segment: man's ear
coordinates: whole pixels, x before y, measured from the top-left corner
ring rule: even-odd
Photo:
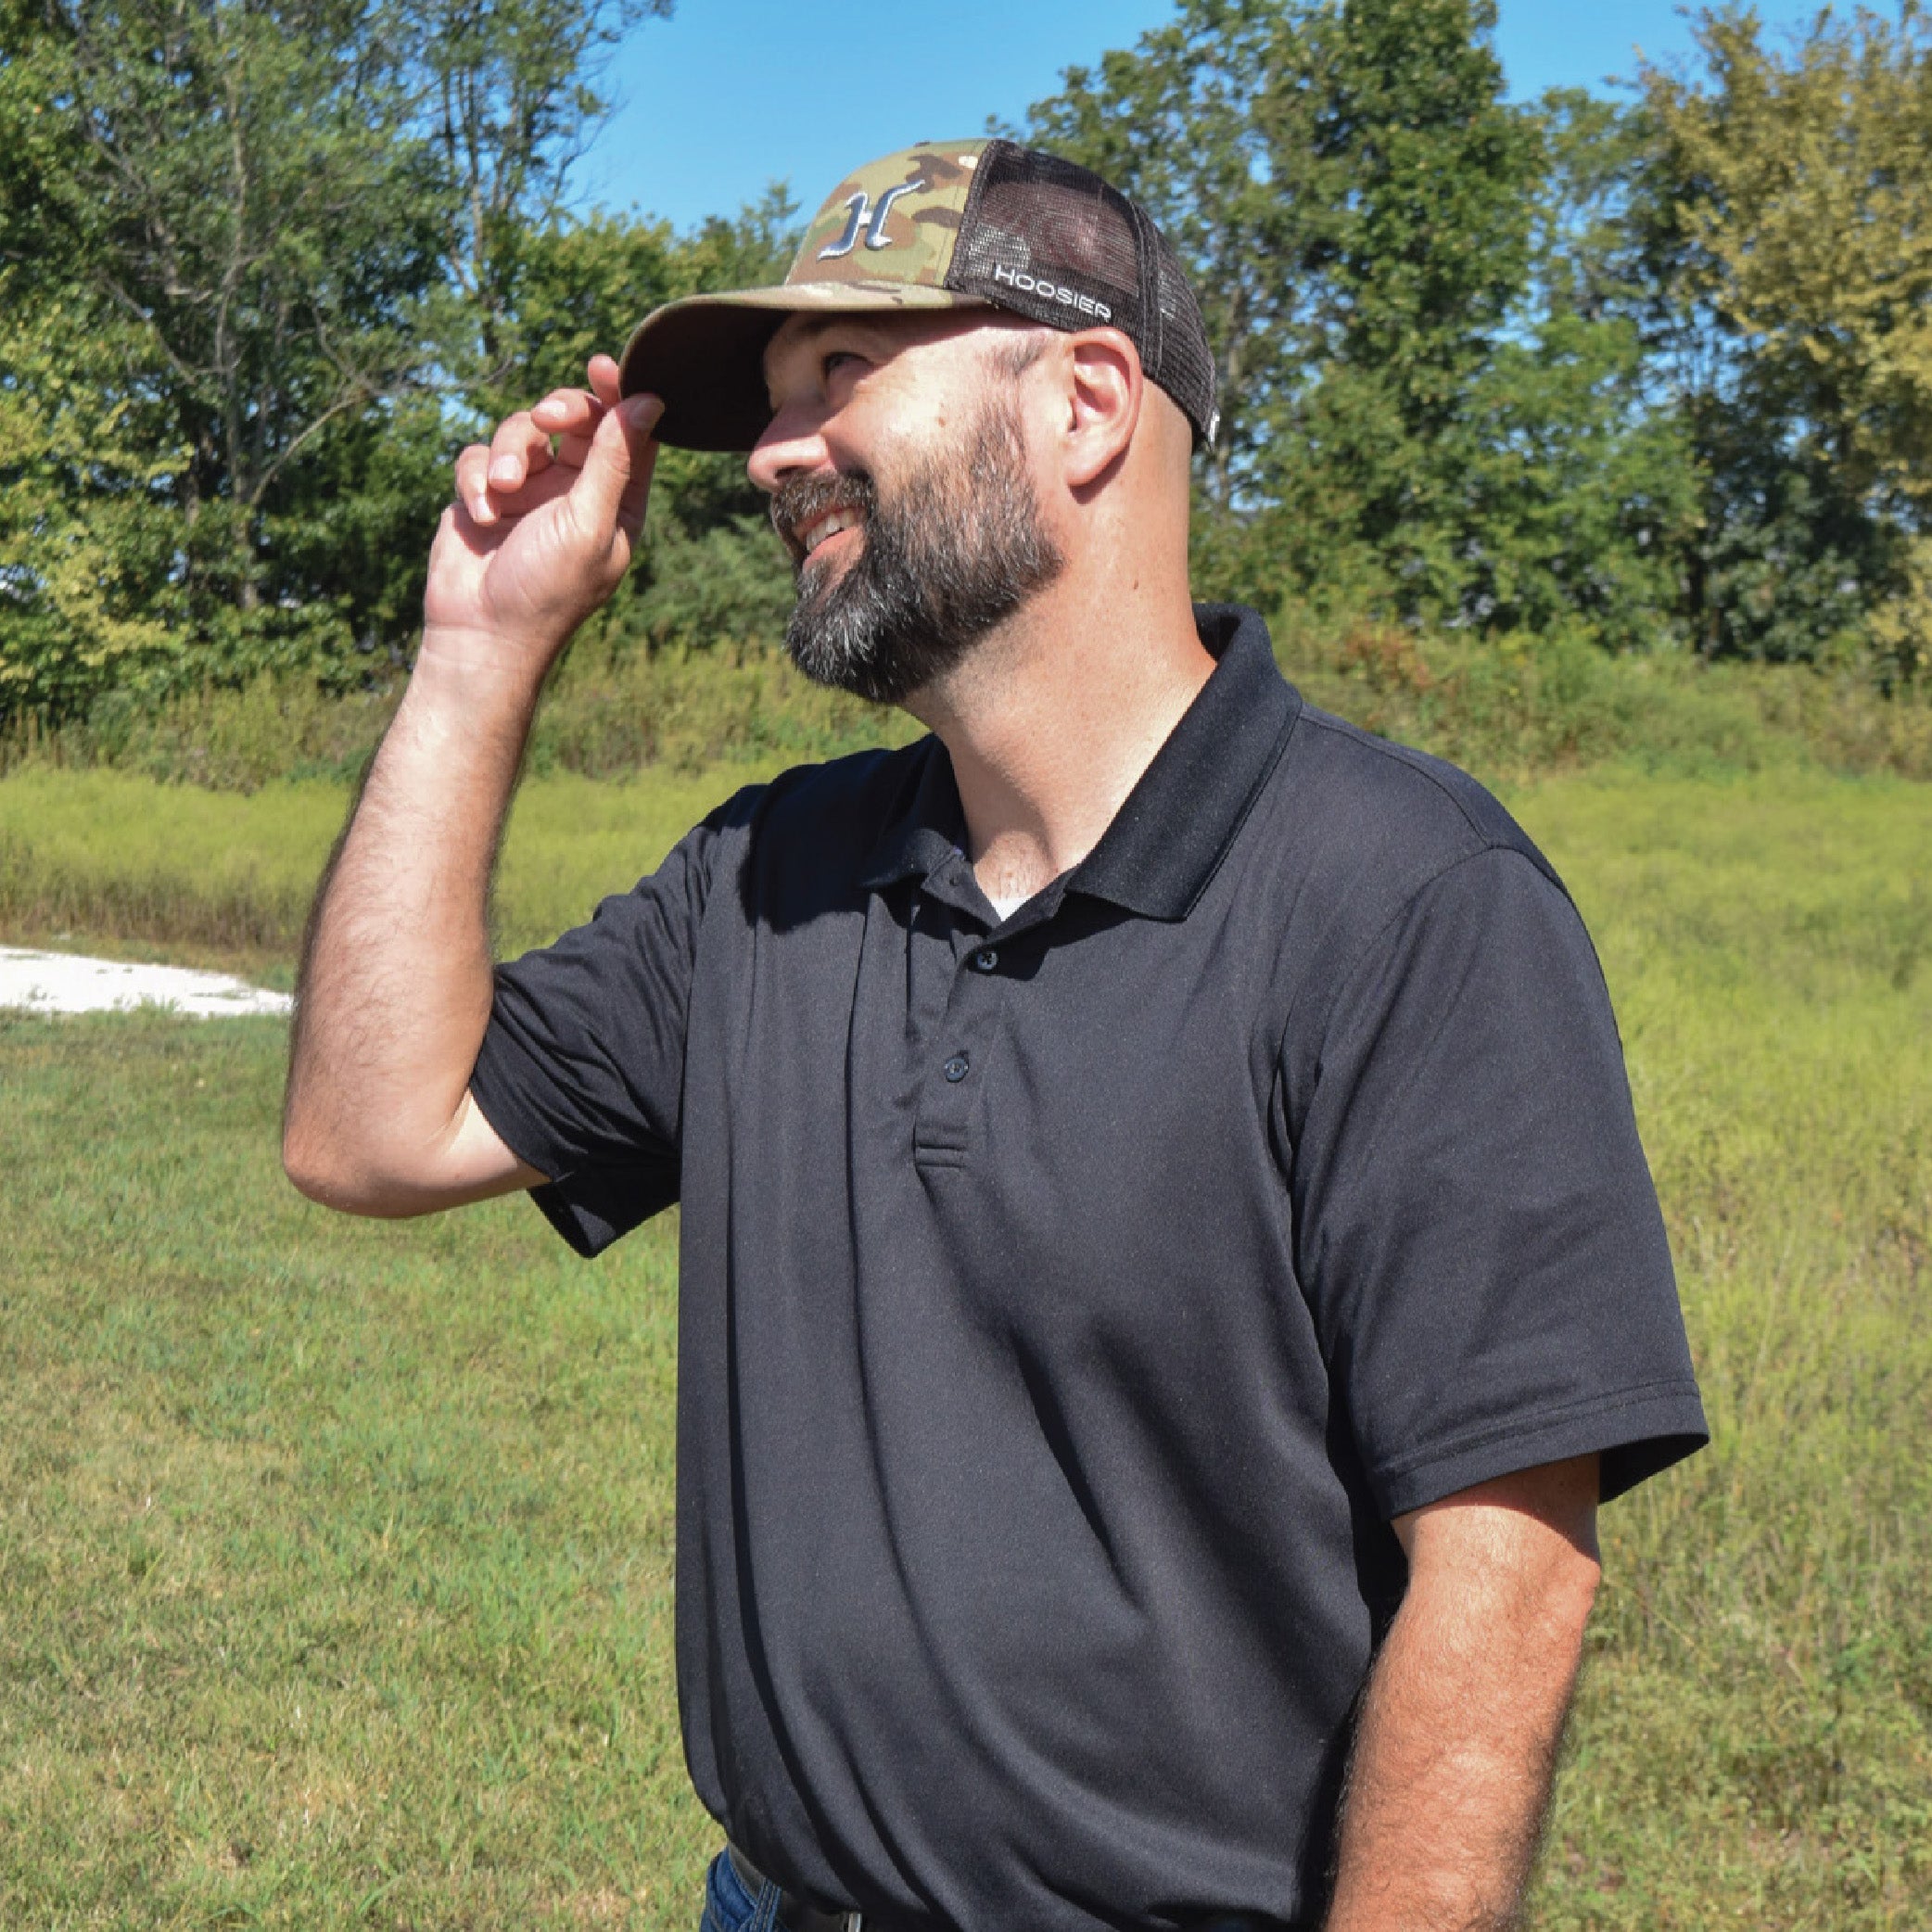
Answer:
[[[1127,449],[1138,426],[1144,398],[1144,378],[1137,349],[1121,331],[1105,328],[1079,331],[1068,338],[1070,406],[1061,459],[1068,487],[1077,490],[1101,479]]]

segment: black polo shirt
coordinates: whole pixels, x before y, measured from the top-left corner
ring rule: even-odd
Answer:
[[[1467,776],[1308,708],[1281,679],[1253,613],[1201,609],[1215,671],[1088,858],[1002,922],[973,880],[947,756],[935,740],[792,772],[732,798],[588,926],[503,970],[473,1090],[508,1145],[555,1180],[535,1199],[586,1254],[681,1200],[677,1632],[684,1745],[699,1797],[759,1865],[824,1901],[922,1928],[1170,1927],[1236,1911],[1300,1925],[1318,1913],[1352,1706],[1402,1585],[1392,1517],[1500,1473],[1597,1450],[1614,1494],[1704,1438],[1659,1214],[1634,1128],[1617,1035],[1591,944],[1552,870],[1499,806]]]

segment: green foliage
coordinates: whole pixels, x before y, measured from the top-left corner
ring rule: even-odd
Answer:
[[[1768,47],[1754,12],[1706,9],[1697,19],[1705,71],[1692,76],[1646,70],[1645,102],[1657,136],[1641,211],[1661,328],[1706,476],[1706,535],[1695,550],[1691,618],[1701,649],[1768,658],[1831,658],[1855,653],[1869,633],[1888,680],[1911,680],[1932,667],[1932,475],[1926,464],[1932,413],[1932,20],[1911,0],[1893,21],[1866,8],[1820,12],[1786,58]]]
[[[1539,318],[1531,340],[1503,342],[1468,395],[1468,442],[1455,504],[1462,620],[1492,632],[1584,630],[1599,643],[1622,652],[1654,648],[1672,636],[1681,598],[1681,542],[1696,514],[1689,441],[1674,415],[1642,409],[1643,358],[1638,331],[1626,317],[1598,318],[1559,310]]]
[[[635,592],[612,614],[605,634],[640,641],[655,651],[671,645],[701,651],[720,644],[744,648],[782,635],[795,599],[792,570],[765,514],[735,516],[691,533],[672,511],[649,532]]]
[[[1436,751],[1491,778],[1621,761],[1685,773],[1818,764],[1827,769],[1932,778],[1932,703],[1878,695],[1856,671],[1710,665],[1680,658],[1608,658],[1580,631],[1511,632],[1491,641],[1361,620],[1341,626],[1303,609],[1287,609],[1277,618],[1277,647],[1286,668],[1310,699],[1384,734]],[[750,757],[806,762],[912,735],[910,719],[805,683],[772,648],[691,648],[672,641],[655,652],[615,630],[581,638],[554,677],[534,730],[531,769],[615,779]],[[398,686],[331,697],[301,675],[259,679],[242,688],[192,690],[154,707],[117,693],[99,702],[85,723],[49,731],[29,725],[0,740],[0,772],[102,769],[217,790],[253,792],[293,779],[356,777],[392,715]]]
[[[580,638],[553,674],[534,728],[528,756],[530,769],[612,779],[664,768],[685,772],[722,760],[766,756],[801,763],[911,737],[918,730],[909,718],[806,682],[781,652],[761,644],[689,646],[671,636],[656,650],[613,627]],[[331,695],[302,674],[263,675],[238,688],[192,688],[157,705],[144,705],[123,691],[106,694],[82,723],[44,729],[31,718],[0,740],[0,770],[10,785],[23,774],[51,769],[126,771],[171,784],[249,794],[288,781],[359,778],[393,715],[401,682]]]
[[[1584,286],[1632,149],[1627,122],[1577,96],[1531,115],[1506,108],[1490,37],[1493,8],[1449,0],[1188,0],[1176,21],[1090,71],[1070,69],[1064,93],[1032,110],[1035,136],[1119,179],[1150,205],[1192,270],[1220,366],[1225,425],[1203,464],[1195,560],[1202,588],[1270,604],[1285,593],[1336,610],[1366,608],[1497,630],[1582,624],[1615,648],[1654,644],[1667,632],[1678,598],[1674,538],[1690,515],[1685,441],[1674,419],[1646,412],[1642,341],[1628,317],[1608,314]]]
[[[449,349],[471,404],[494,418],[488,399],[519,364],[517,318],[523,307],[522,278],[527,236],[558,221],[571,169],[609,109],[597,86],[604,58],[643,20],[669,15],[673,0],[383,0],[368,18],[375,44],[395,50],[412,96],[411,126],[431,143],[457,198],[444,237],[445,261],[458,302]]]
[[[1365,616],[1495,642],[1530,633],[1634,654],[1675,649],[1866,672],[1888,693],[1925,680],[1932,629],[1932,47],[1926,11],[1825,13],[1779,52],[1748,12],[1703,13],[1697,70],[1647,74],[1633,108],[1565,93],[1529,108],[1503,103],[1491,0],[1181,0],[1171,22],[1084,70],[1031,111],[1029,135],[1097,166],[1154,210],[1194,274],[1220,368],[1224,420],[1200,462],[1192,556],[1200,593],[1302,609],[1340,630]],[[0,0],[0,718],[84,738],[96,704],[108,736],[159,743],[195,692],[309,679],[324,692],[384,691],[413,652],[425,557],[457,447],[622,342],[647,309],[681,294],[779,278],[795,244],[797,209],[783,189],[681,236],[645,216],[567,211],[569,169],[603,120],[602,61],[667,0],[144,0],[105,11],[82,0]],[[775,636],[791,601],[787,570],[737,458],[663,451],[641,570],[591,639],[621,685],[631,654],[746,653]],[[566,732],[557,756],[601,769],[660,753],[632,722]]]
[[[1529,210],[1539,159],[1532,130],[1502,102],[1502,70],[1488,41],[1495,8],[1482,0],[1345,0],[1307,135],[1345,162],[1316,245],[1322,278],[1319,378],[1304,396],[1280,396],[1271,413],[1270,457],[1265,472],[1282,531],[1297,548],[1326,531],[1371,558],[1403,615],[1449,617],[1464,610],[1470,595],[1455,502],[1468,453],[1466,400],[1528,273]]]
[[[113,10],[57,4],[18,13],[0,91],[0,148],[20,143],[20,160],[0,171],[0,251],[14,322],[0,391],[34,393],[1,481],[27,551],[10,584],[21,618],[5,638],[9,700],[57,717],[112,682],[240,677],[262,668],[328,662],[347,644],[354,591],[330,566],[310,576],[288,533],[306,527],[316,484],[331,482],[330,440],[407,388],[425,358],[425,316],[449,200],[427,149],[400,127],[405,104],[378,48],[336,0],[198,0],[187,6],[141,0]],[[95,583],[109,614],[140,627],[132,634],[95,636],[77,580]],[[46,491],[40,515],[19,497],[22,482]]]
[[[368,656],[399,663],[416,624],[422,563],[460,427],[447,406],[452,380],[477,401],[523,343],[505,322],[527,255],[542,256],[570,163],[604,109],[591,86],[600,51],[668,0],[615,0],[588,9],[550,0],[399,0],[375,9],[346,0],[149,0],[107,10],[70,0],[6,0],[0,21],[0,714],[70,719],[112,688],[156,695],[298,668],[337,687],[366,676]],[[664,231],[644,227],[628,254],[671,254]],[[539,272],[529,301],[540,349],[549,293]]]
[[[84,304],[57,301],[37,306],[16,298],[22,277],[16,265],[0,258],[0,715],[74,716],[102,689],[136,680],[172,662],[178,648],[155,599],[169,569],[171,522],[151,493],[171,473],[173,452],[145,450],[123,404],[74,379],[63,339]]]
[[[1821,675],[1809,669],[1708,664],[1674,655],[1611,656],[1580,628],[1509,631],[1482,641],[1463,633],[1427,633],[1384,621],[1358,620],[1344,627],[1290,607],[1276,622],[1277,655],[1308,699],[1389,737],[1435,752],[1495,784],[1576,767],[1632,766],[1648,772],[1702,776],[1821,767],[1932,780],[1932,704],[1887,700],[1855,674]]]
[[[1616,650],[1651,649],[1675,636],[1682,600],[1684,548],[1695,532],[1697,507],[1693,450],[1679,413],[1657,404],[1641,330],[1632,311],[1625,220],[1629,173],[1646,148],[1646,122],[1580,93],[1555,92],[1534,112],[1544,162],[1534,203],[1530,282],[1506,331],[1468,388],[1458,514],[1465,583],[1461,617],[1493,631],[1583,629]]]

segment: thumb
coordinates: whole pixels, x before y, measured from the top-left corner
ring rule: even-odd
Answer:
[[[596,429],[577,486],[591,523],[606,529],[617,525],[633,537],[641,527],[657,449],[650,435],[664,409],[659,398],[642,394],[626,398],[607,411]]]

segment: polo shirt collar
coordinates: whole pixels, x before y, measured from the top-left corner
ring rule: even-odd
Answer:
[[[948,756],[939,739],[930,736],[919,744],[919,753],[858,883],[863,889],[881,889],[909,876],[931,877],[962,848],[966,835],[963,810],[959,798]]]
[[[1216,660],[1215,668],[1120,808],[1093,851],[1067,876],[1066,888],[1107,900],[1145,916],[1175,922],[1186,916],[1212,879],[1275,764],[1301,702],[1276,665],[1266,628],[1258,614],[1239,605],[1197,604],[1194,616],[1203,644]]]
[[[1175,922],[1185,917],[1213,877],[1277,760],[1301,701],[1277,667],[1265,626],[1257,613],[1239,605],[1196,604],[1195,618],[1203,644],[1217,662],[1210,677],[1127,797],[1092,852],[1043,896],[1056,904],[1065,892],[1079,892],[1149,917]],[[859,881],[869,890],[916,874],[929,879],[959,853],[966,830],[948,756],[936,738],[915,767]]]

